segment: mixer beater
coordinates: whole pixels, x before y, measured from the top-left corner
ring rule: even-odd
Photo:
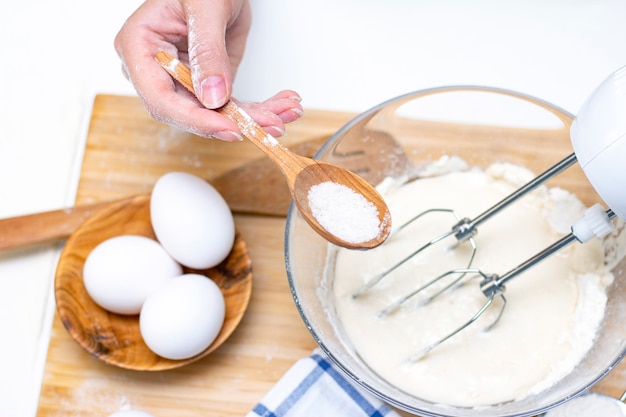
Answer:
[[[493,306],[496,299],[501,299],[501,307],[494,320],[484,330],[489,330],[498,323],[506,307],[505,284],[537,264],[575,241],[583,243],[595,237],[602,238],[613,230],[612,219],[616,216],[626,220],[626,200],[622,196],[623,192],[619,187],[620,174],[626,175],[622,161],[626,159],[626,66],[609,76],[586,101],[571,125],[570,134],[574,152],[478,216],[474,219],[462,218],[453,210],[444,208],[433,208],[420,213],[391,233],[390,240],[413,222],[435,212],[449,212],[458,220],[450,230],[429,241],[382,273],[375,276],[354,292],[352,296],[357,299],[415,256],[449,237],[457,238],[454,247],[464,243],[471,245],[471,252],[468,263],[464,268],[452,269],[437,276],[381,311],[380,316],[389,315],[410,299],[443,280],[451,281],[424,300],[421,305],[427,304],[444,292],[464,284],[475,278],[480,279],[479,288],[487,300],[470,319],[448,334],[408,358],[409,363],[418,361],[435,348],[473,324]],[[604,210],[598,203],[587,209],[579,220],[572,225],[570,233],[503,275],[488,273],[472,266],[477,248],[474,239],[478,225],[576,163],[580,164],[588,180],[601,197],[611,208]]]

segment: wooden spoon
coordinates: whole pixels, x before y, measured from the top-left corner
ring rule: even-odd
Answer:
[[[87,293],[83,283],[83,265],[88,255],[98,244],[111,237],[126,234],[132,234],[155,238],[151,225],[149,212],[150,198],[146,195],[110,203],[87,219],[68,239],[61,254],[57,267],[54,287],[57,311],[60,319],[72,338],[91,354],[108,364],[127,369],[146,371],[157,371],[181,367],[206,356],[226,341],[240,322],[248,305],[252,289],[252,267],[246,244],[238,233],[231,253],[222,263],[213,268],[201,271],[188,269],[184,272],[203,274],[211,278],[219,287],[225,299],[226,313],[224,323],[215,341],[203,352],[191,358],[180,360],[165,359],[152,352],[143,341],[140,333],[138,316],[126,316],[108,312],[96,304]]]
[[[325,239],[336,245],[352,249],[368,249],[376,247],[385,241],[391,231],[391,216],[382,196],[366,181],[357,175],[340,167],[294,154],[269,135],[246,113],[231,100],[226,105],[217,110],[236,123],[244,137],[248,138],[272,160],[283,172],[296,207],[310,226]],[[322,213],[315,212],[309,199],[310,192],[313,188],[327,183],[333,191],[338,188],[332,186],[344,186],[363,198],[366,204],[362,206],[363,199],[356,199],[357,204],[352,204],[352,198],[343,202],[339,212],[334,213],[339,204],[333,207],[332,213],[323,207]],[[372,205],[375,210],[377,225],[376,233],[366,234],[364,240],[353,238],[352,230],[348,230],[348,234],[341,232],[339,236],[335,230],[345,229],[344,225],[333,224],[331,219],[330,228],[327,219],[320,221],[320,217],[326,217],[330,214],[340,214],[341,219],[364,218],[369,222]],[[155,56],[158,63],[175,79],[191,92],[194,93],[190,70],[177,59],[164,52],[160,52]],[[333,192],[328,198],[347,195]],[[363,215],[363,210],[368,210],[368,214]],[[355,225],[353,229],[362,225]]]
[[[257,158],[207,181],[224,197],[233,214],[254,214],[268,216],[286,216],[291,202],[291,195],[283,183],[282,174],[268,158]],[[81,205],[43,212],[0,219],[0,250],[21,248],[46,243],[54,242],[68,238],[89,216],[111,204],[121,204],[117,201],[107,201]],[[307,155],[314,155],[321,145],[329,139],[325,135],[295,144],[294,148]],[[368,162],[366,158],[356,156],[347,159],[357,161],[352,165],[362,169]],[[394,142],[383,142],[381,146],[394,146]],[[264,182],[260,185],[256,178],[264,178]],[[376,150],[376,146],[369,145],[368,150]],[[364,160],[362,164],[358,164],[360,160]],[[124,197],[125,200],[132,197]]]

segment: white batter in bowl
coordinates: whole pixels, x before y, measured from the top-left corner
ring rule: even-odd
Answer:
[[[348,167],[353,163],[351,157],[360,153],[362,159],[382,137],[387,145],[370,155],[370,168],[356,172],[375,184],[387,176],[398,178],[412,175],[445,156],[457,155],[472,168],[484,170],[496,161],[525,167],[537,175],[573,151],[569,142],[569,127],[573,116],[549,104],[517,93],[481,87],[450,87],[417,92],[386,102],[359,116],[334,135],[318,153],[317,158]],[[455,401],[453,393],[432,399],[420,398],[389,382],[370,367],[356,351],[337,315],[334,278],[336,251],[313,233],[293,209],[289,214],[286,232],[286,257],[289,280],[297,307],[315,339],[326,353],[350,376],[361,385],[393,406],[421,416],[476,416],[476,405]],[[614,281],[608,286],[606,310],[593,345],[574,369],[555,384],[537,393],[491,405],[479,405],[480,416],[533,416],[555,406],[592,386],[607,373],[624,355],[626,328],[619,323],[626,318],[626,273],[623,260],[624,249],[621,225],[617,233],[606,238],[604,246],[609,247]],[[575,195],[586,206],[602,202],[578,167],[574,166],[550,181],[548,187],[561,188]],[[521,275],[511,284],[507,292],[514,296],[514,284],[523,288],[525,276]],[[542,343],[542,340],[528,340],[527,343]],[[525,260],[525,254],[520,254],[519,261]],[[486,209],[492,202],[486,202],[482,209]],[[391,137],[397,145],[388,142]]]
[[[599,239],[583,245],[572,245],[511,281],[506,288],[507,305],[498,324],[488,331],[483,330],[497,319],[502,307],[500,299],[475,323],[417,361],[407,360],[468,321],[485,303],[486,298],[480,290],[480,279],[464,278],[465,285],[446,292],[424,306],[427,299],[448,284],[455,276],[443,280],[408,300],[392,313],[380,315],[388,306],[448,270],[465,267],[471,254],[469,242],[450,250],[456,242],[454,236],[414,256],[358,298],[352,296],[374,276],[386,271],[425,242],[448,231],[455,222],[454,216],[441,212],[425,215],[372,251],[337,250],[334,271],[327,271],[333,283],[337,316],[360,357],[383,378],[409,394],[434,402],[444,402],[455,406],[473,407],[496,404],[527,397],[552,385],[571,371],[591,347],[603,316],[606,303],[606,289],[614,279],[604,260],[604,251]],[[573,223],[582,215],[584,207],[575,197],[561,189],[541,188],[480,226],[475,241],[478,249],[472,265],[488,273],[504,273],[561,237],[561,223]],[[434,207],[452,208],[473,218],[488,204],[499,201],[519,187],[508,178],[533,177],[518,167],[495,165],[484,171],[455,172],[392,186],[383,194],[395,220],[402,224],[418,213]],[[551,217],[560,221],[554,226],[550,224]]]

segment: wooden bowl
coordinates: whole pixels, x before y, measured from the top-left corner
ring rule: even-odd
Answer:
[[[172,360],[161,357],[150,350],[141,338],[138,315],[128,316],[108,312],[96,304],[87,293],[83,283],[83,265],[89,253],[100,243],[112,237],[125,234],[132,234],[155,238],[149,215],[150,197],[145,195],[113,203],[97,212],[86,220],[68,239],[59,259],[55,279],[55,294],[57,311],[63,324],[73,339],[94,356],[108,364],[131,370],[156,371],[177,368],[203,358],[220,346],[233,332],[241,320],[248,305],[252,289],[252,268],[246,244],[237,231],[232,251],[222,263],[213,268],[203,270],[183,269],[187,273],[199,273],[210,277],[220,288],[225,299],[226,312],[223,326],[215,341],[202,353],[184,360]]]

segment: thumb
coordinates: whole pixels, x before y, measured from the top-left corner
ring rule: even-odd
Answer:
[[[226,31],[234,11],[227,5],[231,3],[220,0],[188,0],[186,4],[185,11],[187,15],[189,60],[196,96],[205,107],[213,109],[223,106],[229,100],[232,88],[232,75],[229,56],[226,47]]]

